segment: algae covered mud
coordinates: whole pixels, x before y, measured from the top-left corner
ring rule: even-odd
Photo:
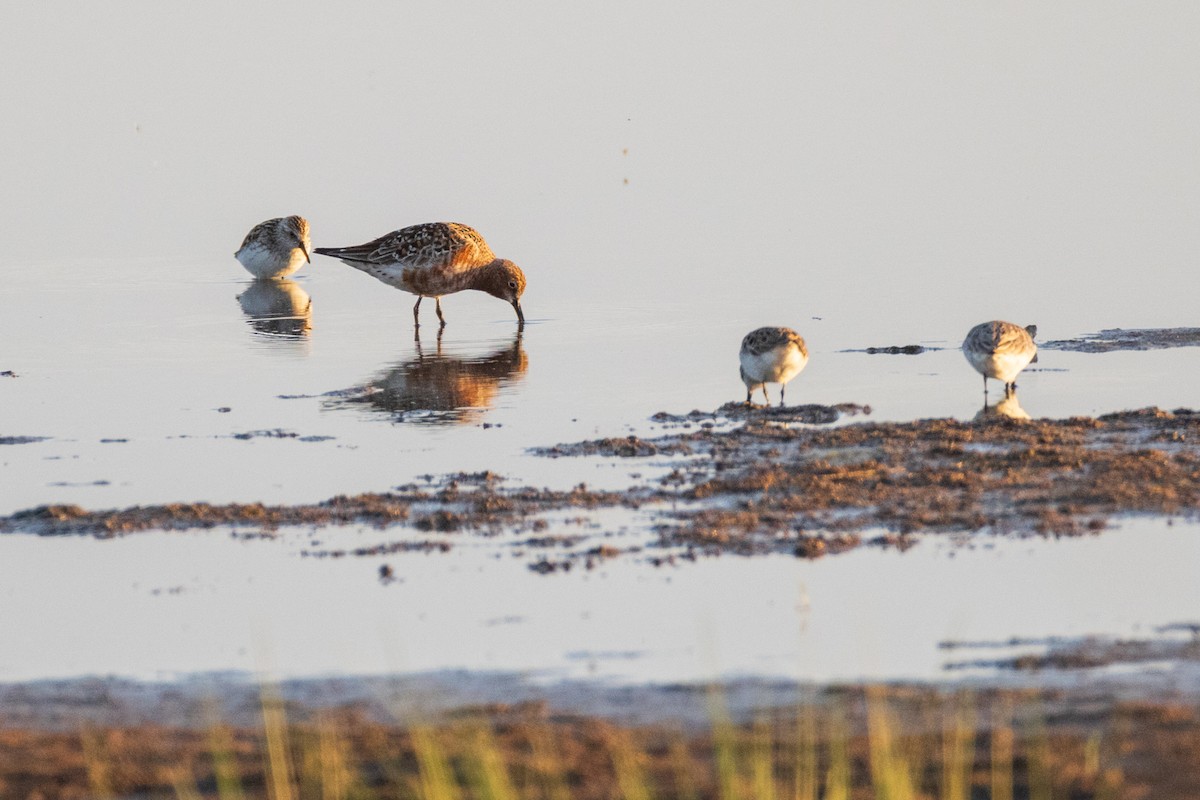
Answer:
[[[429,533],[530,533],[567,546],[566,569],[575,561],[619,556],[621,547],[601,544],[608,530],[589,536],[552,520],[554,512],[623,508],[653,511],[652,537],[635,551],[657,562],[730,552],[743,553],[787,552],[812,557],[861,545],[864,531],[883,531],[866,541],[903,546],[906,536],[920,532],[958,533],[1077,534],[1102,530],[1115,515],[1142,514],[1192,517],[1200,507],[1200,411],[1151,409],[1061,420],[1014,419],[1015,395],[1000,402],[1004,413],[986,409],[976,421],[926,420],[904,423],[861,422],[825,428],[812,424],[870,410],[857,405],[761,409],[732,403],[715,412],[655,416],[669,432],[654,438],[628,436],[538,448],[536,453],[553,459],[586,456],[631,460],[654,459],[667,475],[617,491],[595,491],[582,484],[567,492],[515,485],[493,473],[461,474],[424,485],[408,485],[391,492],[341,496],[317,504],[286,506],[190,503],[98,511],[63,505],[37,507],[0,518],[0,531],[111,536],[138,531],[225,527],[261,533],[287,526],[366,525],[400,529],[394,542],[361,550],[359,555],[436,546],[422,536]]]

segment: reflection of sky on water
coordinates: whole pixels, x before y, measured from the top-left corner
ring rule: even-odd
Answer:
[[[7,535],[0,539],[0,601],[27,611],[0,616],[0,680],[99,673],[154,678],[190,671],[267,669],[279,677],[469,669],[515,671],[555,678],[674,682],[733,675],[838,681],[862,678],[962,678],[943,666],[974,657],[999,658],[1009,650],[939,650],[941,641],[1003,642],[1013,637],[1076,637],[1095,633],[1153,639],[1159,625],[1195,621],[1200,595],[1193,568],[1200,558],[1200,529],[1137,519],[1098,536],[1060,539],[974,537],[964,547],[936,536],[903,553],[868,548],[811,562],[786,556],[708,558],[674,568],[655,568],[627,556],[591,570],[541,576],[526,567],[537,548],[515,558],[509,538],[482,540],[453,535],[450,553],[326,559],[300,557],[315,538],[329,546],[357,546],[388,540],[392,534],[369,530],[288,531],[278,540],[237,541],[224,534],[141,534],[110,541]],[[602,520],[605,529],[620,528],[631,512],[616,510]],[[376,577],[383,562],[394,567],[396,580],[384,586]],[[54,581],[45,578],[45,563],[54,563]]]

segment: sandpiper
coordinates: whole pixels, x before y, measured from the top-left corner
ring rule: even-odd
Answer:
[[[246,236],[240,248],[235,252],[235,256],[242,265],[258,279],[283,278],[297,271],[306,262],[310,262],[309,254],[311,246],[308,222],[302,216],[293,215],[286,217],[270,219],[253,227]]]
[[[441,222],[419,224],[398,230],[362,245],[337,248],[316,248],[316,253],[335,257],[387,284],[419,296],[413,308],[414,324],[419,325],[419,309],[422,298],[434,297],[439,321],[444,327],[445,321],[440,304],[441,296],[467,289],[484,291],[511,304],[515,310],[520,324],[525,323],[520,301],[527,280],[520,268],[511,261],[497,258],[480,233],[467,225]]]
[[[787,383],[804,369],[808,360],[808,352],[803,338],[792,329],[784,327],[762,327],[747,334],[742,341],[739,355],[740,361],[740,375],[747,388],[746,402],[750,405],[754,390],[761,387],[766,401],[769,406],[766,382],[780,383],[780,406],[784,405],[784,390]]]
[[[1037,331],[1037,325],[1031,325],[1024,328],[1009,322],[995,320],[977,325],[970,330],[962,345],[962,351],[972,366],[983,375],[985,396],[987,392],[987,381],[988,377],[1004,381],[1006,397],[1016,391],[1015,378],[1028,364],[1036,360],[1037,348],[1033,341]]]

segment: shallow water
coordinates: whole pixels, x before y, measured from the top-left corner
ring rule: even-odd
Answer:
[[[788,389],[791,402],[870,404],[874,420],[976,415],[982,405],[980,381],[956,349],[971,324],[994,317],[1035,324],[1046,341],[1109,328],[1192,325],[1200,191],[1197,10],[1188,6],[1149,13],[1110,2],[1085,8],[939,9],[764,7],[719,10],[617,3],[598,9],[470,4],[343,10],[322,4],[170,10],[123,2],[91,12],[53,3],[14,10],[0,34],[7,125],[1,126],[0,373],[0,437],[47,437],[0,447],[0,514],[48,502],[100,508],[168,501],[306,501],[390,487],[432,474],[490,469],[526,485],[623,487],[662,464],[531,457],[529,446],[655,430],[650,414],[713,408],[744,395],[735,360],[740,336],[760,324],[789,324],[809,339],[811,363]],[[430,585],[376,586],[365,563],[303,562],[278,543],[232,543],[217,534],[104,541],[3,538],[7,577],[52,575],[33,614],[5,618],[5,640],[35,643],[73,631],[70,660],[9,653],[0,678],[113,670],[140,674],[254,666],[249,641],[271,648],[283,673],[419,667],[463,661],[449,630],[478,616],[477,593],[440,594],[446,629],[400,656],[329,660],[348,621],[381,595],[422,607],[468,568],[496,583],[520,573],[517,614],[577,597],[570,609],[626,608],[620,587],[655,586],[658,619],[676,620],[675,656],[565,659],[564,653],[628,653],[661,628],[630,605],[611,636],[570,621],[488,627],[498,666],[645,677],[796,668],[797,587],[840,580],[879,604],[849,618],[821,602],[806,616],[825,650],[867,641],[860,675],[925,674],[937,669],[926,644],[906,648],[881,621],[906,587],[951,586],[969,559],[868,553],[802,565],[788,559],[722,560],[667,573],[615,566],[606,577],[525,578],[523,563],[455,555],[425,560]],[[409,296],[321,256],[280,287],[254,285],[231,255],[253,223],[290,212],[309,217],[316,246],[354,244],[411,223],[445,218],[471,223],[530,277],[521,336],[508,306],[472,292],[447,298],[444,337],[429,323],[414,342]],[[1020,404],[1032,417],[1092,414],[1139,406],[1195,406],[1200,390],[1192,349],[1092,354],[1048,351],[1021,377]],[[122,660],[100,625],[81,630],[61,611],[86,600],[95,609],[125,609],[159,631],[173,602],[189,608],[192,630],[225,620],[195,640],[173,634],[145,657]],[[278,571],[312,598],[274,586],[259,636],[231,635],[221,602],[269,602],[226,586],[234,574],[259,583]],[[750,586],[771,579],[776,605],[743,608],[754,626],[689,592],[713,583]],[[306,654],[284,611],[334,597],[346,584],[358,587],[317,630],[332,646]],[[1040,597],[1063,614],[1102,599],[1070,556]],[[1168,622],[1177,609],[1161,607],[1135,617],[1097,616],[1090,633]],[[1043,617],[1010,618],[995,604],[998,635],[1036,635]],[[910,343],[945,348],[916,356],[868,355],[845,350]],[[1108,542],[1105,537],[1038,551],[1030,566]],[[1166,569],[1183,561],[1165,535],[1144,547]],[[220,590],[147,597],[139,590],[181,582]],[[923,641],[969,635],[935,614]],[[701,646],[741,627],[762,646]],[[850,674],[814,659],[811,676]],[[358,632],[375,649],[402,638]]]
[[[37,626],[18,614],[0,618],[0,681],[106,674],[158,680],[199,672],[236,670],[285,677],[422,673],[458,669],[520,673],[538,681],[576,679],[621,683],[695,681],[734,676],[823,682],[868,679],[960,679],[969,674],[945,666],[973,658],[1041,651],[1037,646],[943,650],[943,641],[1002,642],[1018,637],[1074,637],[1095,634],[1154,639],[1159,626],[1194,621],[1200,594],[1193,572],[1200,554],[1200,527],[1136,519],[1098,536],[1057,540],[976,536],[957,542],[933,536],[905,552],[867,548],[813,562],[785,556],[725,557],[660,569],[633,558],[544,577],[527,568],[532,547],[459,535],[451,552],[321,559],[300,555],[323,546],[364,546],[393,537],[367,530],[288,531],[278,540],[235,540],[221,533],[143,534],[110,541],[7,535],[0,539],[0,597],[6,606],[37,609]],[[615,532],[624,525],[620,513],[599,517],[600,530]],[[396,580],[380,582],[379,565],[391,565]],[[626,543],[640,535],[632,530],[610,541]]]
[[[601,436],[654,433],[653,413],[711,409],[745,394],[736,372],[740,328],[719,318],[720,301],[676,307],[671,318],[652,306],[608,306],[569,298],[528,303],[530,322],[520,333],[508,307],[484,296],[458,295],[444,302],[451,321],[439,339],[436,324],[423,325],[415,342],[408,297],[336,263],[322,261],[283,287],[263,287],[238,277],[231,257],[222,278],[202,278],[200,268],[152,271],[143,263],[122,260],[104,265],[106,280],[66,280],[72,269],[57,267],[16,274],[0,298],[0,318],[20,345],[1,365],[17,376],[2,379],[4,435],[47,438],[0,448],[3,513],[45,503],[73,503],[100,508],[166,501],[316,501],[341,493],[382,490],[432,474],[489,469],[528,485],[625,487],[647,464],[536,458],[526,448]],[[980,382],[952,341],[925,337],[919,343],[944,348],[913,356],[843,352],[885,341],[885,326],[867,324],[844,332],[822,320],[809,320],[811,364],[791,385],[790,402],[868,403],[874,420],[976,415],[984,404]],[[1144,405],[1189,406],[1200,393],[1200,375],[1186,367],[1195,350],[1187,349],[1094,354],[1048,351],[1020,378],[1019,404],[1030,416],[1090,415]],[[260,312],[302,308],[306,312],[262,320]],[[1003,396],[993,382],[990,403]]]

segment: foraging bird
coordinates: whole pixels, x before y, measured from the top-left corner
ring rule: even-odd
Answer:
[[[989,377],[1004,382],[1006,397],[1015,391],[1015,377],[1030,363],[1037,360],[1037,348],[1033,341],[1037,332],[1037,325],[1031,325],[1023,328],[1013,323],[998,320],[978,324],[970,330],[962,345],[962,350],[969,363],[983,375],[985,396],[987,392],[987,381]]]
[[[519,300],[526,286],[525,274],[511,261],[497,258],[480,234],[469,226],[456,223],[426,223],[403,228],[361,245],[337,248],[316,248],[315,253],[335,257],[391,286],[417,295],[418,299],[413,308],[414,324],[419,325],[419,309],[422,298],[435,297],[437,316],[442,326],[446,325],[440,304],[440,296],[468,289],[483,291],[512,304],[521,325],[525,321]]]
[[[258,279],[269,279],[282,278],[295,272],[306,262],[310,262],[311,245],[308,221],[301,216],[293,215],[264,221],[250,230],[234,255],[241,264]]]
[[[747,388],[746,404],[750,404],[753,393],[760,386],[768,406],[769,399],[765,383],[772,382],[780,384],[780,406],[784,406],[784,390],[787,383],[804,369],[808,360],[808,352],[803,338],[792,329],[784,327],[762,327],[747,334],[742,341],[739,356],[741,377]]]

